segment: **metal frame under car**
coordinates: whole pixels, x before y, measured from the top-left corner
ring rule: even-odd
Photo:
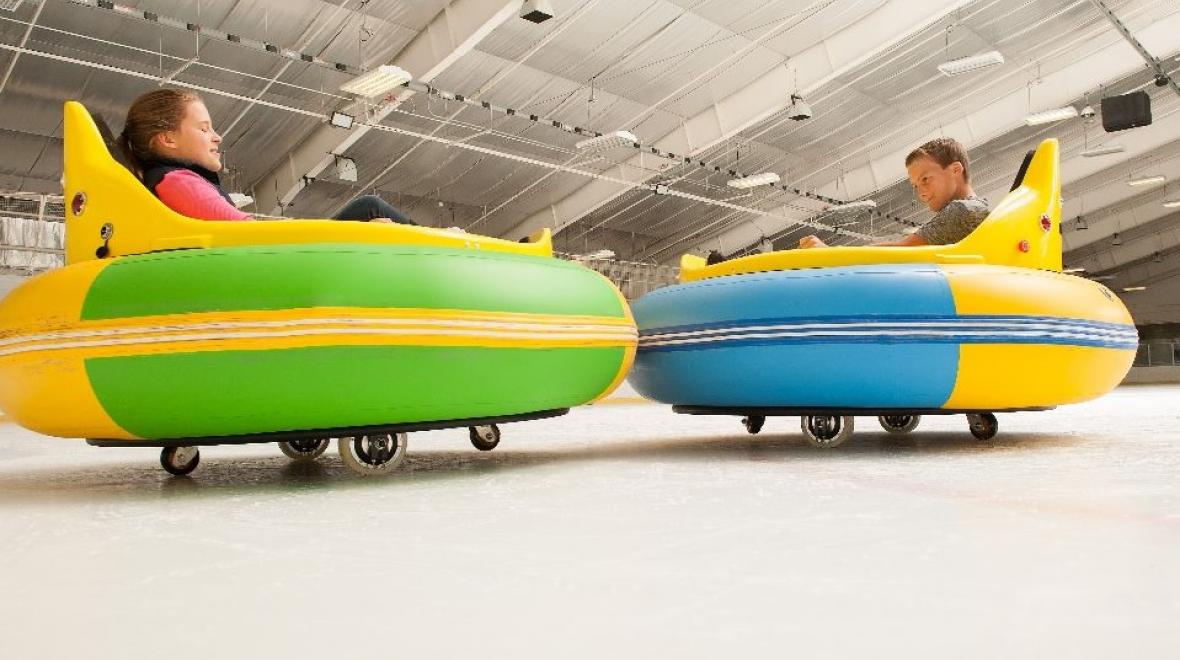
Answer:
[[[750,434],[761,432],[767,417],[796,416],[801,417],[801,429],[809,444],[821,448],[833,448],[841,445],[852,436],[855,416],[877,416],[882,427],[891,434],[904,435],[914,430],[923,415],[966,415],[971,435],[980,440],[991,440],[998,432],[999,428],[995,413],[1002,413],[1050,410],[1054,407],[1032,407],[996,410],[950,409],[840,408],[808,407],[729,407],[674,405],[673,411],[680,414],[737,416],[742,417],[742,424]]]
[[[213,437],[177,438],[150,440],[86,439],[89,445],[101,447],[161,447],[161,464],[166,471],[177,476],[187,475],[197,468],[200,458],[198,447],[207,446],[252,444],[278,442],[281,452],[295,460],[312,460],[325,453],[333,437],[338,438],[338,448],[341,459],[348,468],[362,476],[387,475],[405,460],[408,432],[468,427],[471,444],[481,451],[490,451],[498,445],[501,435],[498,424],[557,417],[568,413],[568,407],[513,415],[393,424]]]

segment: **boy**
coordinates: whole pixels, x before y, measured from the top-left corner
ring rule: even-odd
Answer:
[[[989,210],[987,201],[976,196],[970,184],[968,155],[964,146],[952,138],[937,138],[922,145],[908,155],[905,162],[910,181],[919,199],[937,215],[916,231],[898,240],[873,244],[880,246],[914,246],[952,244],[964,239],[987,217]],[[818,237],[811,235],[800,240],[799,248],[827,247]]]

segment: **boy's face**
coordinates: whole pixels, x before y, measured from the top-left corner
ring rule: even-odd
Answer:
[[[907,168],[910,181],[918,198],[934,212],[939,212],[953,199],[956,192],[965,181],[962,164],[956,161],[944,168],[935,160],[926,155],[913,161]]]

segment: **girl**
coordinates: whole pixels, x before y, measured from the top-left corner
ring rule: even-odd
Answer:
[[[214,130],[207,108],[196,93],[172,89],[160,89],[140,95],[132,104],[117,143],[131,169],[164,204],[184,216],[207,220],[254,220],[252,216],[237,209],[221,186],[217,172],[222,168],[220,150],[221,136]],[[334,219],[415,224],[405,215],[378,197],[367,195],[352,200]]]

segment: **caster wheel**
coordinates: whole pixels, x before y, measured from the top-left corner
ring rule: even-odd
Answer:
[[[469,437],[472,444],[475,448],[481,451],[491,451],[497,447],[501,438],[501,432],[496,424],[469,427]]]
[[[743,425],[750,434],[758,434],[762,429],[766,420],[765,416],[757,415],[751,415],[741,419]]]
[[[815,447],[827,449],[837,447],[845,442],[853,434],[854,422],[853,416],[842,416],[819,415],[801,417],[801,428],[809,444]]]
[[[883,429],[891,434],[900,435],[907,434],[915,429],[920,422],[921,416],[917,415],[886,415],[878,417],[879,422]]]
[[[296,440],[286,442],[279,442],[279,449],[288,457],[294,460],[314,460],[323,454],[328,448],[330,444],[330,438],[312,438],[308,439]]]
[[[994,414],[990,413],[984,413],[980,414],[969,414],[967,417],[971,434],[978,440],[991,440],[998,432],[998,421]]]
[[[397,468],[405,459],[407,447],[407,436],[404,432],[395,434],[382,434],[348,437],[343,437],[338,440],[338,448],[341,460],[353,472],[362,476],[375,476],[388,474]]]
[[[171,474],[177,476],[189,475],[199,465],[200,455],[197,447],[167,447],[162,450],[160,460],[162,467]]]

